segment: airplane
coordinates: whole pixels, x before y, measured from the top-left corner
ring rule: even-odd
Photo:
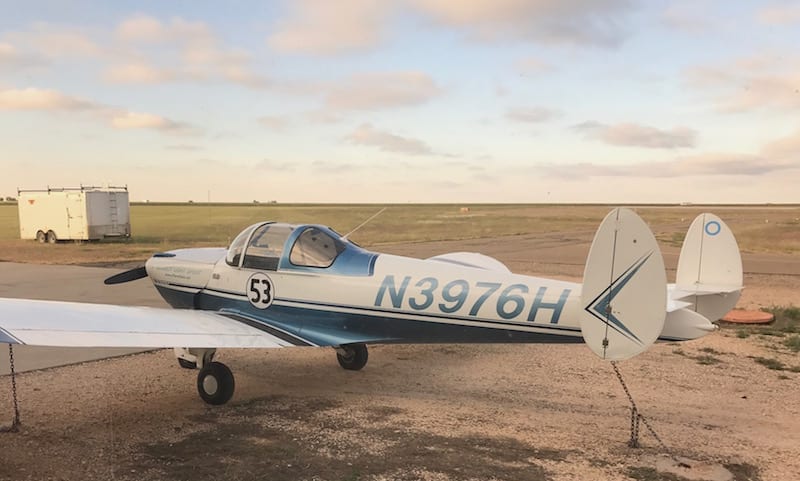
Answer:
[[[174,309],[0,298],[0,342],[41,346],[173,348],[181,368],[198,369],[197,388],[202,401],[214,405],[226,404],[234,394],[235,380],[229,367],[213,359],[218,348],[280,348],[296,346],[325,346],[334,348],[339,365],[346,370],[360,370],[367,364],[369,344],[450,343],[584,343],[596,354],[605,360],[624,360],[644,351],[655,342],[679,342],[699,338],[716,329],[714,322],[734,307],[743,288],[741,256],[734,235],[721,218],[709,213],[700,214],[692,223],[683,242],[674,283],[668,285],[663,260],[657,241],[645,222],[632,209],[616,208],[605,217],[594,236],[581,283],[514,274],[500,261],[478,253],[456,252],[423,260],[368,251],[326,226],[262,222],[246,227],[227,248],[180,249],[155,254],[142,266],[107,278],[105,284],[118,284],[149,277],[160,294]]]

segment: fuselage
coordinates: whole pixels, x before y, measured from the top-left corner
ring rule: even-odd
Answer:
[[[446,257],[426,260],[376,253],[365,250],[321,226],[288,226],[284,224],[260,224],[245,230],[243,248],[236,258],[237,241],[228,249],[184,249],[156,255],[147,262],[147,271],[161,294],[173,307],[231,312],[284,331],[315,345],[339,345],[353,343],[487,342],[566,343],[582,341],[579,322],[581,284],[513,274],[488,262],[467,263]],[[265,228],[273,231],[271,242],[260,243],[254,238]],[[305,255],[300,251],[304,245],[319,243],[319,251]],[[284,240],[274,235],[281,229],[286,235]],[[271,251],[264,250],[263,245],[270,245]]]

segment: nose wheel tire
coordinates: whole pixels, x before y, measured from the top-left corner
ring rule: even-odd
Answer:
[[[347,370],[360,370],[365,366],[368,360],[368,350],[366,345],[362,344],[353,344],[341,346],[337,350],[337,359],[341,367]]]
[[[219,362],[212,362],[207,364],[199,371],[197,379],[197,387],[200,397],[207,403],[213,405],[220,405],[224,404],[230,400],[234,392],[235,386],[234,376],[227,366]]]

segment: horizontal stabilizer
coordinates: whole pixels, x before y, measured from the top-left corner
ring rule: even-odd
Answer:
[[[715,325],[702,315],[689,309],[679,309],[679,310],[668,313],[666,317],[663,330],[660,337],[666,340],[682,340],[695,339],[703,336],[716,329]]]
[[[426,260],[430,260],[453,264],[466,267],[470,267],[499,272],[508,273],[512,272],[504,264],[496,259],[479,253],[463,252],[457,252],[439,255],[432,257]]]

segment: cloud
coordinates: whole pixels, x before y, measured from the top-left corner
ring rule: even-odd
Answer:
[[[186,144],[171,144],[164,147],[166,150],[181,151],[191,152],[205,150],[201,147],[196,145]]]
[[[105,79],[113,83],[128,84],[154,84],[169,81],[175,79],[175,74],[158,68],[144,62],[135,62],[126,64],[116,65],[108,68],[104,74]]]
[[[126,19],[117,26],[116,33],[117,37],[124,41],[136,43],[170,43],[174,42],[183,43],[215,43],[216,39],[210,27],[203,22],[186,20],[177,17],[165,22],[150,16],[139,14]]]
[[[748,177],[764,175],[777,172],[800,169],[800,128],[791,135],[776,139],[763,145],[756,153],[738,153],[712,152],[678,157],[667,161],[655,161],[630,164],[597,164],[589,162],[559,164],[555,163],[539,164],[534,167],[538,172],[543,172],[547,175],[564,179],[572,179],[590,177],[624,177],[663,178],[705,176],[739,176]]]
[[[69,112],[90,114],[91,118],[105,122],[117,129],[151,129],[167,132],[186,133],[191,131],[191,127],[187,124],[174,121],[154,114],[129,111],[110,106],[104,105],[70,96],[54,90],[33,88],[11,89],[0,90],[0,110]]]
[[[11,44],[2,42],[0,42],[0,71],[5,70],[11,70],[43,65],[47,63],[45,59],[40,56],[33,54],[27,54],[20,51]]]
[[[346,140],[357,145],[363,145],[375,147],[382,151],[399,153],[413,155],[429,155],[434,153],[428,145],[420,140],[396,135],[389,132],[378,130],[369,124],[364,124],[345,137]]]
[[[409,72],[393,72],[358,74],[350,77],[327,89],[324,103],[326,109],[336,111],[375,110],[416,105],[424,103],[441,94],[441,90],[436,84],[431,77],[424,73],[413,71]]]
[[[776,5],[764,8],[758,12],[757,17],[759,22],[766,25],[787,25],[800,24],[800,5],[794,4],[787,4],[785,5]]]
[[[447,26],[463,30],[472,38],[480,41],[521,40],[542,42],[606,46],[616,46],[623,40],[625,33],[620,24],[623,17],[632,9],[633,3],[627,0],[475,0],[471,1],[453,0],[409,0],[411,5],[418,11]]]
[[[385,20],[392,8],[392,4],[384,0],[341,0],[336,2],[315,0],[300,0],[290,3],[289,17],[278,24],[274,33],[269,36],[267,41],[270,47],[278,52],[317,55],[328,55],[374,47],[382,41]]]
[[[96,108],[96,105],[87,101],[65,95],[57,91],[44,89],[30,88],[23,89],[10,89],[0,90],[0,110],[14,110],[69,111],[86,110]]]
[[[698,34],[707,33],[716,26],[707,20],[713,16],[709,11],[705,2],[692,2],[685,4],[674,4],[670,5],[662,12],[661,17],[662,22],[669,28],[691,34]]]
[[[23,31],[9,32],[4,36],[17,45],[24,45],[26,49],[34,51],[43,56],[49,58],[80,57],[97,57],[106,54],[106,49],[94,41],[82,31],[72,28],[57,26],[45,23],[36,23],[30,29]]]
[[[764,155],[771,158],[784,159],[795,162],[800,168],[800,129],[799,129],[791,135],[774,140],[764,145],[762,151]]]
[[[705,94],[712,96],[712,104],[716,110],[725,113],[737,113],[767,109],[795,111],[800,107],[800,58],[795,53],[777,54],[765,51],[755,55],[741,57],[719,65],[710,65],[693,67],[685,72],[688,85]]]
[[[222,80],[252,88],[265,88],[273,83],[268,78],[255,72],[251,64],[251,56],[247,51],[224,46],[206,23],[197,21],[189,21],[179,18],[163,21],[146,15],[138,15],[122,21],[116,28],[116,37],[128,50],[133,49],[133,53],[129,52],[114,64],[107,68],[104,74],[106,80],[113,83],[132,84],[152,84],[170,82],[210,82]]]
[[[597,139],[609,144],[621,146],[628,146],[659,149],[669,149],[695,147],[697,132],[686,127],[677,127],[670,130],[664,130],[644,125],[629,123],[621,123],[613,125],[607,125],[594,121],[589,121],[574,126],[573,129],[583,133],[588,137]]]
[[[554,110],[542,107],[533,107],[529,108],[514,108],[507,111],[506,118],[517,122],[530,123],[540,123],[545,122],[559,116],[561,114]]]
[[[539,74],[548,73],[555,70],[555,66],[537,58],[529,57],[520,59],[515,63],[515,67],[518,73],[523,76],[529,76]]]
[[[278,161],[273,159],[265,158],[252,167],[256,170],[266,170],[274,172],[292,172],[297,170],[297,166],[294,162],[284,161]]]
[[[146,113],[127,111],[129,112],[122,112],[113,116],[110,121],[113,127],[119,129],[151,129],[163,131],[178,131],[185,130],[189,127],[185,124],[179,123],[157,115]]]
[[[290,125],[290,121],[287,117],[269,116],[263,116],[258,118],[258,122],[269,129],[275,131],[283,131]]]

